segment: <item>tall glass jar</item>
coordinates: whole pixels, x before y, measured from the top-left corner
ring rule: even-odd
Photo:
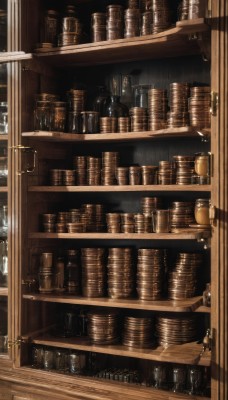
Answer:
[[[58,27],[59,23],[58,16],[58,12],[55,10],[47,10],[44,19],[44,41],[45,43],[49,43],[56,44],[57,42]]]
[[[51,115],[50,102],[48,101],[37,101],[36,103],[36,107],[34,111],[34,130],[37,131],[49,131],[51,127],[50,121],[51,123],[50,116]]]
[[[67,250],[67,254],[66,275],[66,289],[68,293],[80,294],[80,269],[77,250]]]

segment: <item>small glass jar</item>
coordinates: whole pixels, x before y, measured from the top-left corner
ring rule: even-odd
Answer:
[[[7,134],[8,132],[8,107],[7,102],[0,102],[0,134]]]
[[[51,127],[50,124],[50,102],[48,101],[37,101],[35,110],[34,111],[34,130],[37,131],[49,131]]]
[[[149,86],[147,85],[138,85],[134,86],[134,106],[137,107],[141,107],[147,109],[148,107],[148,92]]]
[[[206,288],[204,292],[203,293],[203,305],[207,307],[211,307],[211,285],[212,284],[208,283],[206,284]]]
[[[194,168],[197,175],[206,177],[210,175],[210,154],[208,153],[196,153],[195,156]]]
[[[210,225],[209,210],[210,204],[210,200],[208,199],[196,199],[194,213],[197,224],[202,225]]]
[[[99,113],[95,111],[83,111],[85,112],[81,112],[82,118],[82,133],[87,134],[91,134],[100,132],[99,131]]]

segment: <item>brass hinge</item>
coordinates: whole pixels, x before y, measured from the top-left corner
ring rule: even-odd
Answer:
[[[21,343],[26,343],[28,342],[27,338],[18,337],[18,338],[12,341],[8,341],[8,348],[16,347],[16,346],[20,347]]]
[[[219,103],[219,96],[217,92],[213,91],[211,91],[211,103],[210,112],[212,116],[216,116],[217,115],[217,111]]]

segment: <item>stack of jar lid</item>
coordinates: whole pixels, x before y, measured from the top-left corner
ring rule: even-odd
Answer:
[[[122,341],[123,345],[130,347],[137,348],[151,348],[154,342],[153,335],[154,326],[152,318],[142,317],[124,317],[124,324]]]
[[[128,298],[132,296],[134,292],[135,284],[134,268],[133,255],[132,248],[109,248],[107,269],[108,267],[108,296],[112,298]]]
[[[125,38],[129,38],[137,36],[141,35],[140,34],[140,28],[141,16],[140,9],[130,8],[129,8],[125,10],[124,15],[124,24],[125,22],[124,36]]]
[[[152,220],[145,215],[140,213],[136,213],[138,214],[134,214],[134,223],[135,233],[148,233],[152,231],[151,221]]]
[[[208,86],[204,86],[200,87],[191,87],[190,92],[191,96],[189,100],[189,106],[190,122],[191,126],[194,126],[198,128],[210,128],[211,121],[210,114],[210,104],[211,100],[210,97],[211,88]]]
[[[143,197],[141,200],[142,213],[145,215],[147,215],[151,216],[154,210],[162,208],[162,202],[160,198],[156,197]]]
[[[129,167],[129,184],[132,185],[140,185],[141,183],[141,167],[137,165],[134,165]]]
[[[89,157],[91,156],[87,157],[87,184],[90,185],[100,185],[101,181],[101,159],[96,157]]]
[[[135,226],[134,213],[122,213],[121,216],[121,232],[124,233],[134,233],[135,231]]]
[[[183,21],[181,20],[186,20],[188,19],[189,11],[189,0],[182,0],[178,8],[178,20]]]
[[[190,225],[195,223],[194,210],[194,202],[176,201],[172,203],[170,211],[171,215],[170,214],[171,224],[171,232],[176,232],[176,230],[186,228]]]
[[[105,249],[101,248],[82,248],[81,251],[82,280],[82,292],[83,296],[88,297],[103,297],[105,294],[105,283],[106,279],[105,274]]]
[[[120,233],[121,231],[121,214],[119,213],[106,213],[107,233]]]
[[[148,122],[147,111],[145,108],[141,107],[134,107],[130,109],[130,113],[131,129],[132,132],[145,131],[147,130],[148,126]]]
[[[129,183],[129,168],[127,167],[117,167],[116,172],[116,180],[118,185],[128,185]]]
[[[170,102],[169,100],[170,108],[170,112],[168,112],[167,117],[168,127],[173,128],[185,126],[189,126],[188,100],[189,96],[189,83],[171,83],[170,86]]]
[[[144,300],[159,300],[163,296],[165,269],[165,260],[166,254],[164,250],[160,249],[138,249],[137,277],[137,292],[139,299]]]
[[[86,231],[89,232],[101,232],[105,231],[105,226],[106,228],[105,221],[104,206],[101,204],[83,204],[81,208],[82,212],[81,217],[81,221],[85,227]]]
[[[106,41],[106,15],[105,13],[97,12],[95,13],[93,13],[91,17],[91,24],[92,38],[92,42]]]
[[[152,33],[153,23],[153,15],[152,11],[146,11],[142,13],[142,21],[140,35],[142,36],[146,35],[150,35]]]
[[[206,12],[208,4],[207,0],[200,0],[202,1],[194,0],[189,0],[189,6],[188,15],[188,19],[206,18]]]
[[[118,130],[118,118],[114,117],[101,117],[100,120],[100,133],[116,133]]]
[[[131,130],[130,122],[130,118],[128,117],[118,117],[118,125],[117,130],[119,133],[128,132]]]
[[[168,185],[175,184],[176,180],[176,173],[175,164],[174,162],[164,161],[159,161],[158,178],[158,184],[164,185]]]
[[[76,45],[80,43],[82,32],[82,26],[80,22],[76,17],[76,10],[75,6],[71,5],[68,5],[67,8],[66,12],[66,16],[62,18],[62,27],[61,32],[58,36],[58,46],[61,46]]]
[[[118,341],[119,336],[118,321],[119,323],[118,314],[116,311],[109,311],[100,310],[96,311],[92,311],[87,314],[88,322],[88,335],[93,344],[110,344],[114,343]]]
[[[102,180],[102,185],[112,185],[116,184],[116,172],[117,168],[119,165],[119,153],[117,152],[103,152],[102,155],[102,177],[101,182]]]
[[[176,184],[179,185],[187,185],[192,183],[192,179],[194,174],[194,165],[195,157],[193,156],[186,156],[176,155],[178,156],[173,156],[176,166]]]
[[[154,34],[158,33],[167,29],[171,26],[171,14],[169,6],[169,1],[167,0],[154,0],[152,8],[153,8],[153,24],[152,33]]]
[[[75,169],[76,177],[76,184],[82,186],[86,185],[87,183],[87,157],[85,156],[74,156],[73,161],[73,165]]]
[[[163,346],[175,345],[182,344],[194,341],[197,337],[196,320],[195,316],[191,316],[183,314],[177,316],[176,314],[165,314],[165,313],[157,317],[156,328],[156,332],[159,344]]]
[[[68,106],[68,131],[72,133],[81,133],[82,129],[81,114],[85,109],[86,95],[86,90],[72,89],[67,92]]]
[[[175,300],[194,297],[196,295],[197,283],[197,276],[198,270],[202,262],[202,255],[198,253],[179,253],[177,256],[176,262],[173,269],[169,272],[168,277],[168,298]]]
[[[149,130],[157,130],[166,128],[166,121],[168,105],[167,91],[163,89],[159,89],[153,88],[148,90],[148,103],[149,125]]]
[[[106,30],[107,40],[114,40],[123,38],[123,7],[120,5],[109,5],[107,8],[107,21]]]

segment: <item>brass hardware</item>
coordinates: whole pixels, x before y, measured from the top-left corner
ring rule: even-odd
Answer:
[[[211,18],[212,16],[212,0],[208,0],[207,13],[207,18]]]
[[[20,346],[23,341],[19,336],[17,339],[12,341],[8,341],[8,348],[17,347],[15,346]]]
[[[209,214],[210,224],[213,226],[216,219],[216,207],[214,205],[210,205],[209,210]]]
[[[219,102],[219,97],[217,92],[213,91],[211,93],[211,103],[210,112],[212,116],[216,116],[217,115],[217,111]]]
[[[24,153],[32,153],[33,155],[33,160],[32,165],[31,167],[28,163],[26,166],[26,169],[24,170],[17,171],[17,175],[19,175],[19,176],[25,173],[32,173],[35,171],[37,158],[37,151],[34,149],[28,146],[18,145],[15,146],[13,146],[9,148],[15,151],[13,152],[20,151]]]
[[[212,343],[212,333],[210,329],[207,329],[206,334],[203,339],[203,346],[202,351],[201,351],[200,355],[201,357],[206,350],[211,351]]]

